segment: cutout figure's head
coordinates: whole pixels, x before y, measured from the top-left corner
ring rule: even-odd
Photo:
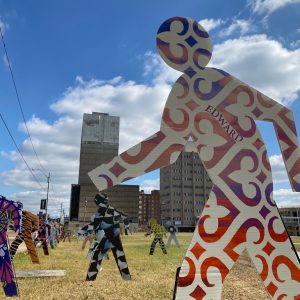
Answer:
[[[108,205],[108,201],[109,199],[107,195],[108,194],[102,193],[100,193],[96,195],[95,198],[95,203],[99,206],[101,206],[101,204],[104,205]]]
[[[168,227],[172,225],[171,221],[169,219],[166,223],[166,227],[167,225]]]
[[[149,221],[151,227],[152,226],[153,226],[157,224],[157,220],[156,219],[152,217]]]
[[[212,47],[211,40],[207,32],[197,21],[184,17],[172,17],[164,22],[160,27],[157,34],[157,39],[156,39],[158,51],[163,59],[168,65],[177,70],[186,73],[191,77],[205,67],[208,63],[211,57],[212,51]]]

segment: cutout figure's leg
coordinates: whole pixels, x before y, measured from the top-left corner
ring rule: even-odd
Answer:
[[[99,191],[109,188],[130,179],[171,164],[176,161],[176,160],[183,149],[187,141],[184,139],[176,136],[171,138],[166,136],[163,132],[159,131],[152,136],[112,159],[109,163],[101,165],[90,172],[88,174]]]
[[[275,206],[271,216],[269,213],[267,221],[264,223],[266,236],[265,240],[261,244],[248,243],[247,248],[249,254],[269,294],[272,299],[300,299],[300,266],[298,257],[295,251],[291,251],[293,247],[278,212]]]
[[[166,247],[170,248],[171,246],[171,245],[173,239],[175,243],[178,248],[180,248],[180,246],[176,236],[176,234],[172,233],[169,235],[168,242],[168,246]]]
[[[40,263],[38,258],[36,249],[34,241],[32,239],[31,232],[27,230],[26,230],[24,234],[24,239],[27,249],[32,261],[32,263]]]
[[[46,239],[42,239],[41,242],[44,254],[47,255],[49,255],[48,247],[47,240]]]
[[[89,236],[85,237],[85,238],[82,245],[82,250],[84,250],[86,246],[87,241],[90,239],[90,236]]]
[[[156,234],[151,244],[150,249],[149,255],[153,255],[154,253],[155,248],[158,241],[158,236],[157,238]]]
[[[53,238],[51,238],[50,241],[50,245],[51,249],[55,249],[55,242]]]
[[[2,243],[0,245],[1,248],[0,253],[0,259],[1,281],[2,285],[3,283],[3,288],[6,296],[9,297],[18,296],[18,289],[15,280],[14,272],[13,270],[12,263],[9,251],[8,242],[4,239],[2,239]]]
[[[22,228],[22,232],[18,234],[12,243],[9,250],[10,250],[10,254],[12,258],[12,260],[15,255],[19,246],[24,240],[24,231]]]
[[[158,241],[161,249],[164,254],[167,254],[166,248],[164,243],[163,240],[162,236],[159,236]]]
[[[114,247],[112,248],[111,249],[117,265],[120,273],[123,279],[126,280],[130,280],[131,278],[125,255],[120,238],[121,237],[117,236],[110,240]]]
[[[173,234],[173,238],[175,243],[178,248],[180,248],[180,247],[176,234]]]
[[[86,278],[86,281],[94,281],[96,278],[102,262],[103,258],[108,250],[110,248],[106,248],[105,250],[105,245],[107,241],[108,240],[106,236],[104,236],[101,241],[96,247],[94,251],[92,252],[92,256],[91,258],[89,267]]]
[[[177,283],[176,300],[199,299],[221,299],[221,294],[224,280],[235,262],[245,248],[245,242],[247,231],[248,224],[243,224],[240,228],[237,217],[238,212],[229,200],[215,185],[202,213],[190,244],[187,250],[182,264]],[[211,254],[213,248],[213,257]]]

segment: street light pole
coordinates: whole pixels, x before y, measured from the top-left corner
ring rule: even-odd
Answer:
[[[48,203],[49,189],[50,175],[50,171],[47,177],[46,175],[47,179],[47,190],[46,205],[46,223],[48,219],[47,213],[48,207]]]
[[[48,218],[47,214],[48,206],[49,190],[50,176],[50,171],[47,176],[41,169],[32,169],[32,171],[40,171],[47,179],[47,190],[46,205],[46,209],[45,207],[46,213],[46,217],[45,219],[47,222]]]

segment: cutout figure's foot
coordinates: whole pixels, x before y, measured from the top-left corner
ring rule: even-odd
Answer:
[[[121,275],[123,280],[131,280],[131,275],[129,274],[122,273],[122,275]]]

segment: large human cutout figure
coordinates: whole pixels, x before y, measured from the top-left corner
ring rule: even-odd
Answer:
[[[189,139],[193,141],[201,159],[214,185],[198,223],[191,242],[184,258],[178,280],[176,299],[220,299],[224,279],[244,249],[248,252],[271,298],[276,299],[300,299],[300,276],[299,261],[283,224],[272,196],[273,187],[271,169],[265,145],[254,120],[273,122],[291,185],[294,191],[300,191],[300,153],[293,115],[289,109],[222,70],[206,67],[211,57],[212,49],[210,37],[204,28],[195,21],[184,17],[174,17],[167,20],[160,26],[157,36],[157,48],[164,61],[173,68],[184,73],[175,83],[169,95],[163,112],[160,130],[150,137],[107,163],[91,171],[89,175],[99,190],[106,189],[129,179],[171,164],[175,161]]]

